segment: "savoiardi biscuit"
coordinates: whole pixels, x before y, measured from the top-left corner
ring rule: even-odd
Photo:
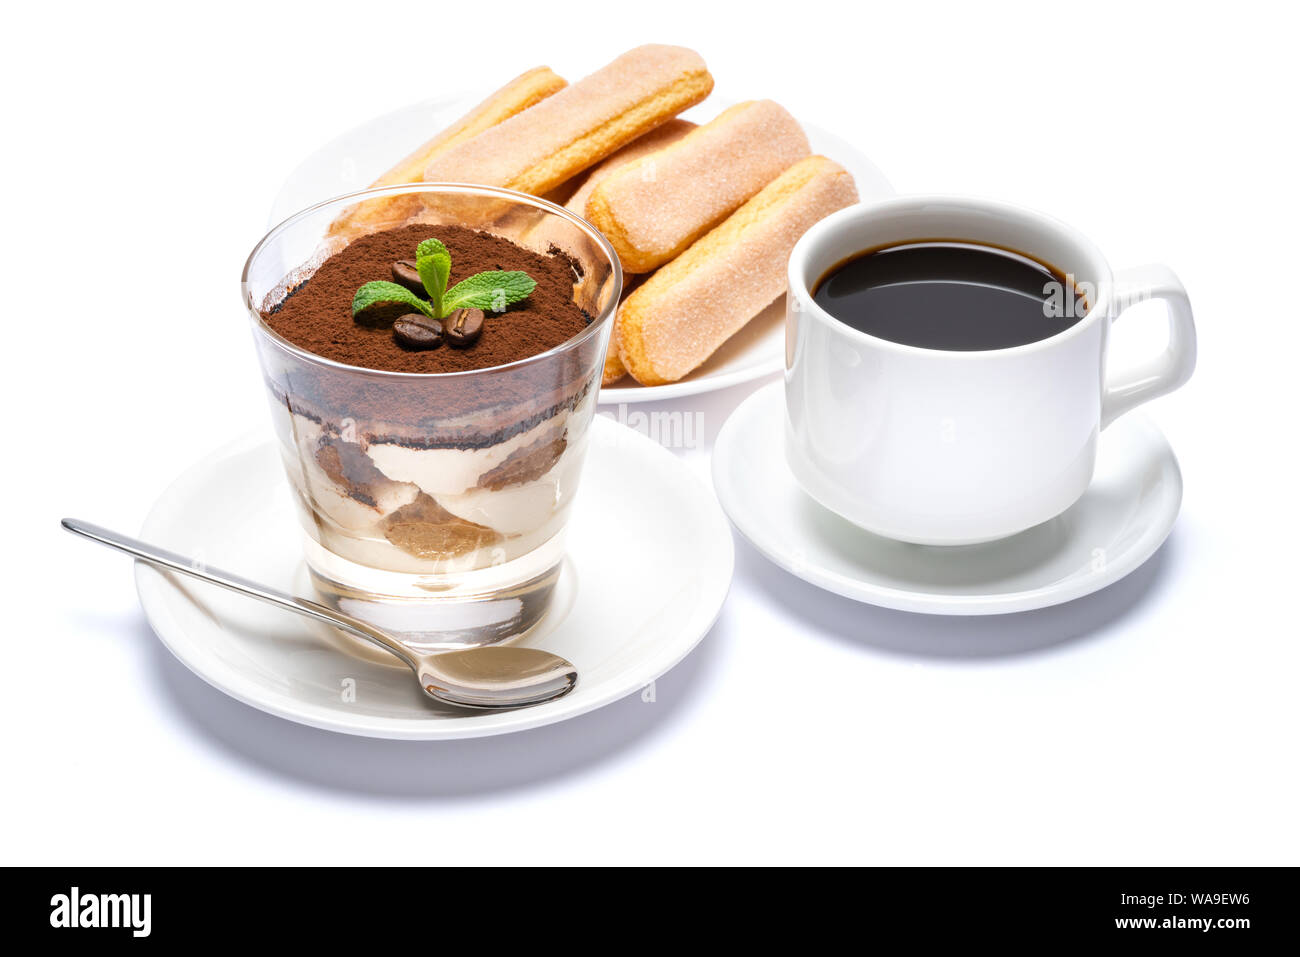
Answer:
[[[623,167],[598,181],[586,202],[583,215],[611,240],[626,272],[645,273],[673,259],[790,166],[811,154],[807,137],[795,118],[772,100],[739,103],[666,148]]]
[[[677,381],[696,368],[755,315],[786,290],[786,263],[796,240],[816,221],[859,200],[852,177],[844,168],[822,156],[811,156],[793,165],[720,224],[647,279],[619,308],[616,331],[620,360],[635,379],[645,386]]]
[[[535,195],[546,194],[631,141],[670,120],[680,112],[703,99],[712,90],[713,80],[700,56],[687,48],[648,44],[629,51],[601,69],[475,137],[439,152],[423,171],[426,181],[466,182],[508,188]]]

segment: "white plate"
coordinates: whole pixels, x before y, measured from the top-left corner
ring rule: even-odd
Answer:
[[[365,188],[381,174],[439,130],[466,113],[492,92],[488,88],[477,94],[430,100],[396,110],[352,129],[315,151],[290,175],[274,202],[269,223],[274,225],[312,204],[345,193]],[[642,387],[629,378],[602,389],[599,400],[603,405],[668,399],[717,390],[760,378],[782,368],[784,349],[784,301],[778,301],[754,319],[705,364],[682,381],[660,386]],[[804,122],[812,150],[841,163],[854,177],[863,202],[892,196],[895,192],[882,172],[854,146],[818,127]],[[705,122],[738,101],[715,94],[681,115],[696,122]]]
[[[400,739],[448,739],[505,733],[550,724],[587,712],[642,689],[685,657],[711,628],[725,600],[734,565],[731,531],[709,488],[681,460],[646,438],[599,415],[568,533],[568,558],[558,586],[554,610],[524,642],[565,656],[579,667],[580,683],[568,696],[536,707],[501,713],[473,713],[442,707],[426,698],[407,668],[349,652],[334,633],[307,620],[217,588],[137,565],[137,588],[147,618],[166,647],[193,672],[232,697],[270,713],[311,726],[358,735]],[[198,559],[304,595],[310,588],[301,555],[301,536],[280,459],[271,444],[255,434],[222,449],[184,473],[159,499],[145,524],[142,537]],[[347,688],[355,690],[355,701],[344,701]]]
[[[1094,479],[1083,498],[1059,517],[1011,538],[980,545],[949,547],[911,545],[871,535],[817,504],[798,487],[785,462],[783,446],[784,386],[779,381],[755,392],[724,423],[713,451],[713,479],[721,504],[739,531],[767,558],[803,580],[843,596],[882,607],[935,614],[976,615],[1019,612],[1065,602],[1095,592],[1134,571],[1159,548],[1171,530],[1181,504],[1182,482],[1177,460],[1161,432],[1146,417],[1131,412],[1102,433]]]

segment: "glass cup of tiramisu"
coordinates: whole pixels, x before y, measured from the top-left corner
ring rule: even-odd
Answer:
[[[585,457],[606,347],[622,281],[618,257],[601,233],[560,206],[513,191],[464,185],[418,184],[363,191],[321,203],[278,225],[252,250],[242,280],[279,445],[304,529],[306,562],[316,589],[331,603],[432,650],[486,644],[516,638],[538,623],[550,604],[563,563],[563,535]]]

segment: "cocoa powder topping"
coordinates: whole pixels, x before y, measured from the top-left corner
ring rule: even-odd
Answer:
[[[571,259],[556,248],[545,255],[528,250],[502,237],[457,226],[412,225],[361,236],[323,262],[311,277],[293,289],[282,302],[267,305],[262,316],[274,332],[308,352],[353,366],[404,373],[458,372],[492,367],[524,359],[556,347],[583,330],[591,320],[573,299],[574,271]],[[391,280],[394,263],[411,259],[419,242],[432,236],[445,243],[453,261],[449,286],[474,273],[495,269],[523,270],[538,283],[531,295],[500,313],[486,313],[481,334],[468,348],[449,348],[445,345],[420,351],[405,349],[395,341],[391,326],[374,327],[353,321],[351,302],[358,288],[371,280]]]

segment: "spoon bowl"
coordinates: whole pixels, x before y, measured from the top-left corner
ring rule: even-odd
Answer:
[[[426,694],[440,701],[450,701],[464,707],[487,709],[524,706],[551,700],[567,694],[576,685],[578,673],[575,667],[563,658],[539,649],[496,645],[448,652],[421,659],[432,664],[417,670],[421,685]]]

